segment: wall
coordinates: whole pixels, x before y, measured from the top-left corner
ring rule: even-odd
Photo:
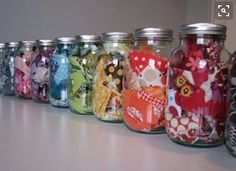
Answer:
[[[236,2],[235,0],[231,0],[233,3],[233,18],[229,20],[218,20],[220,19],[216,20],[215,17],[214,11],[215,1],[217,0],[212,0],[212,4],[211,17],[211,22],[214,23],[223,24],[227,26],[227,36],[225,44],[225,47],[230,51],[228,52],[234,53],[232,52],[236,50]]]
[[[206,22],[210,22],[211,18],[211,0],[187,0],[186,3],[187,1],[186,7],[187,5],[186,12],[186,22],[189,23]]]
[[[77,35],[83,33],[90,33],[97,34],[108,31],[133,31],[134,28],[150,26],[156,27],[165,27],[174,29],[175,33],[176,42],[178,41],[177,34],[178,26],[186,22],[186,0],[106,0],[10,0],[6,1],[2,1],[0,7],[1,24],[0,29],[0,42],[27,39],[52,38],[69,35],[70,36]]]

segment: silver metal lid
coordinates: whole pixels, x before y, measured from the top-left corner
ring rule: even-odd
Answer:
[[[92,35],[80,35],[76,36],[76,38],[78,41],[79,42],[100,42],[101,41],[101,37],[100,36]]]
[[[172,41],[173,39],[173,31],[169,29],[163,28],[139,28],[134,31],[134,37],[135,39],[142,38],[158,38],[160,39]]]
[[[109,40],[130,40],[132,39],[132,35],[131,33],[123,32],[105,32],[107,33],[102,33],[102,39],[103,41],[106,40],[104,41]]]
[[[24,40],[25,41],[21,41],[20,44],[22,46],[35,46],[36,45],[36,41],[32,41]]]
[[[225,38],[226,37],[226,33],[227,27],[224,25],[219,24],[203,23],[195,23],[193,24],[189,24],[183,25],[180,27],[180,31],[179,33],[180,37],[185,37],[183,36],[191,34],[204,35],[217,35],[221,37],[221,38]]]
[[[0,43],[0,48],[5,48],[5,43]]]
[[[53,40],[43,39],[39,39],[38,41],[37,39],[37,44],[40,46],[53,46],[54,45],[54,41]]]
[[[63,44],[74,44],[75,42],[75,37],[59,37],[61,38],[57,38],[56,37],[55,42]]]
[[[19,46],[19,42],[7,42],[5,45],[8,47],[18,47]]]

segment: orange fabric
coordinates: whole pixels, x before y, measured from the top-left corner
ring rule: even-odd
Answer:
[[[159,117],[154,114],[153,109],[153,105],[143,100],[138,97],[138,93],[134,91],[130,91],[126,89],[124,91],[124,97],[125,97],[123,101],[124,113],[123,118],[126,124],[132,129],[138,131],[150,131],[157,128],[162,127],[165,125],[164,117],[164,113]],[[128,109],[129,107],[133,107],[138,111],[139,111],[143,120],[142,121],[136,117],[134,115],[133,117],[128,113]]]

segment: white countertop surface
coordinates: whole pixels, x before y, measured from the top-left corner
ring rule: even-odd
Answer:
[[[165,134],[159,135],[151,135],[136,133],[131,131],[123,124],[107,123],[99,121],[93,116],[84,116],[72,114],[68,109],[63,109],[55,108],[47,104],[39,104],[29,100],[23,100],[12,97],[1,96],[0,97],[0,171],[98,171],[171,171],[175,170],[179,171],[236,171],[236,159],[229,154],[224,146],[203,149],[187,147],[173,143]]]

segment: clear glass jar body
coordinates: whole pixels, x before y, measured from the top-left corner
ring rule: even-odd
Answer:
[[[98,119],[109,122],[122,122],[122,100],[123,78],[123,68],[124,56],[126,56],[131,47],[131,40],[108,40],[103,42],[103,47],[99,51],[97,55],[95,73],[94,74],[92,102],[93,112]]]
[[[226,122],[225,137],[225,144],[229,152],[235,157],[236,157],[236,50],[232,56],[230,63],[231,64],[230,67],[229,88],[229,108],[228,117]]]
[[[40,45],[34,58],[33,59],[31,69],[31,89],[32,99],[37,102],[46,103],[50,102],[49,101],[49,62],[53,52],[55,48],[51,45],[45,45],[47,46]]]
[[[31,87],[30,70],[33,57],[35,55],[36,47],[35,43],[30,45],[26,45],[23,43],[20,48],[15,59],[15,75],[14,79],[15,83],[15,95],[18,97],[22,98],[31,99]]]
[[[69,102],[69,106],[72,112],[80,114],[93,114],[92,105],[92,87],[93,79],[95,64],[95,57],[100,44],[99,42],[79,42],[71,56],[69,56],[69,89],[68,94]]]
[[[68,107],[68,60],[68,56],[70,56],[72,52],[72,51],[75,47],[75,45],[70,43],[71,44],[67,44],[59,43],[56,47],[55,51],[54,51],[52,56],[50,59],[50,79],[49,98],[50,104],[56,107],[64,107],[64,108]]]
[[[5,47],[0,47],[0,93],[2,90],[3,81],[2,74],[2,66],[3,60],[5,53]]]
[[[166,120],[166,130],[170,138],[174,141],[181,144],[192,146],[206,147],[218,145],[222,143],[223,139],[224,125],[227,112],[227,98],[226,98],[228,74],[228,67],[229,53],[224,48],[224,40],[218,36],[214,35],[200,35],[202,36],[196,35],[187,35],[180,40],[180,46],[172,53],[173,59],[169,67],[168,96],[168,103],[165,116]]]
[[[135,45],[132,49],[125,61],[124,69],[125,77],[123,96],[123,111],[124,109],[123,118],[125,123],[131,130],[139,132],[150,133],[161,133],[165,132],[165,125],[164,114],[166,103],[166,84],[167,68],[171,51],[172,50],[171,41],[154,39],[155,38],[150,39],[139,39],[135,41]]]
[[[18,47],[7,47],[6,54],[4,56],[2,66],[2,79],[3,83],[2,86],[2,94],[10,96],[14,96],[15,94],[14,78],[15,70],[15,59],[17,55]]]

